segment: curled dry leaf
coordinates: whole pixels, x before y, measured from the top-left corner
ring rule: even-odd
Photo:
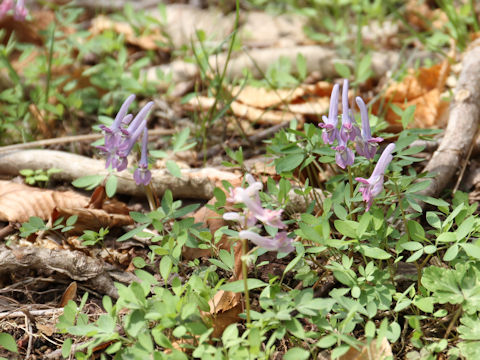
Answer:
[[[110,213],[102,209],[71,208],[65,208],[57,207],[58,216],[61,217],[67,218],[74,215],[78,216],[74,229],[70,230],[72,234],[81,234],[85,230],[92,230],[97,231],[101,228],[110,228],[129,225],[133,224],[133,220],[129,215]]]
[[[66,191],[62,192],[36,188],[21,184],[17,184],[9,181],[0,181],[0,220],[12,222],[25,222],[32,216],[37,216],[43,219],[48,219],[55,207],[64,208],[80,208],[86,206],[88,202],[88,198],[72,191]]]
[[[398,122],[400,118],[389,105],[393,104],[403,109],[405,109],[412,105],[416,105],[413,127],[425,128],[442,125],[442,121],[448,108],[449,103],[441,99],[441,94],[444,90],[446,80],[450,70],[448,59],[443,62],[435,65],[429,68],[421,68],[416,71],[411,70],[409,73],[401,82],[392,84],[386,91],[382,101],[388,106],[385,117],[390,124],[394,125]],[[374,112],[378,112],[380,103],[376,103],[374,107]]]
[[[240,294],[227,291],[219,290],[209,302],[210,307],[210,311],[208,314],[204,314],[212,319],[213,331],[211,337],[220,337],[225,329],[227,327],[231,324],[238,322],[239,318],[238,316],[242,311],[241,296]]]
[[[125,22],[116,22],[103,15],[100,15],[93,19],[90,30],[93,36],[100,34],[105,31],[110,29],[120,34],[124,35],[126,40],[129,44],[137,46],[145,50],[156,50],[160,49],[159,43],[167,43],[167,39],[158,30],[148,35],[137,35],[131,25]]]
[[[62,296],[62,297],[58,305],[59,309],[65,307],[70,300],[75,300],[75,299],[77,295],[77,284],[74,280],[67,288]]]
[[[233,101],[230,106],[233,113],[236,116],[247,119],[251,121],[259,124],[272,125],[281,123],[295,118],[295,114],[287,111],[271,110],[260,109],[252,106],[246,105],[237,101]],[[200,96],[190,100],[188,103],[194,110],[209,110],[214,104],[216,99]]]
[[[406,5],[406,18],[407,22],[415,27],[420,30],[440,29],[448,23],[448,18],[445,12],[438,8],[433,10],[426,2],[420,2],[416,0],[409,0]]]

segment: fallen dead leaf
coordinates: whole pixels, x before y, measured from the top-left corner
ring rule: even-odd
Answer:
[[[338,360],[369,360],[373,359],[378,360],[384,360],[388,358],[393,358],[392,350],[390,344],[385,336],[379,344],[375,339],[370,342],[370,344],[363,346],[359,351],[354,347],[350,347],[350,349],[343,355]]]
[[[233,96],[235,96],[237,101],[247,105],[264,109],[284,103],[288,103],[295,99],[299,98],[305,94],[305,89],[298,87],[294,89],[267,89],[262,87],[244,86],[246,87],[234,86],[231,91]]]
[[[123,214],[109,213],[102,209],[71,208],[57,207],[58,217],[64,217],[65,219],[71,216],[76,215],[78,218],[73,229],[68,233],[75,234],[82,234],[84,230],[90,230],[97,231],[101,228],[111,228],[119,226],[124,226],[133,224],[132,218],[128,215]]]
[[[273,125],[281,123],[292,119],[296,117],[293,113],[287,111],[271,110],[260,109],[252,106],[246,105],[237,101],[233,101],[231,104],[231,109],[234,115],[240,117],[247,119],[258,124]],[[209,110],[214,104],[216,99],[200,96],[190,100],[188,103],[193,109],[199,110]],[[303,118],[298,119],[303,121]]]
[[[433,10],[426,2],[420,2],[416,0],[409,0],[406,5],[406,14],[405,14],[407,22],[415,27],[420,30],[440,29],[448,23],[448,18],[444,11],[438,8]]]
[[[382,101],[387,105],[385,118],[390,124],[394,125],[398,124],[400,116],[393,111],[391,105],[395,105],[402,109],[415,105],[416,107],[412,126],[422,128],[437,127],[442,125],[449,103],[441,99],[441,94],[444,90],[446,81],[450,71],[450,65],[447,59],[445,61],[428,68],[421,68],[416,71],[410,70],[409,74],[400,82],[392,84],[386,91]],[[374,105],[373,112],[378,113],[380,101]]]
[[[217,338],[221,337],[222,333],[230,324],[238,322],[239,318],[238,315],[242,312],[241,295],[237,293],[219,290],[209,302],[210,308],[210,312],[206,315],[212,319],[212,325],[214,330],[211,336]]]
[[[137,46],[145,50],[157,50],[161,49],[164,50],[166,49],[159,44],[164,44],[168,42],[167,38],[158,31],[153,32],[147,35],[137,35],[131,25],[125,22],[116,22],[103,15],[100,15],[93,19],[90,29],[93,36],[100,34],[105,31],[111,29],[117,33],[124,35],[126,40],[129,44]]]
[[[72,191],[66,191],[62,192],[36,188],[22,184],[18,184],[8,181],[0,181],[0,220],[12,222],[25,222],[32,216],[37,216],[45,220],[49,218],[55,207],[64,208],[80,208],[85,206],[88,202],[88,198]]]
[[[62,296],[62,297],[58,305],[59,309],[65,307],[70,300],[74,300],[76,298],[77,294],[77,284],[74,280],[67,288]]]

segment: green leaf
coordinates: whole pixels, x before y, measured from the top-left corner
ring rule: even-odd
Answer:
[[[406,242],[400,245],[406,250],[411,251],[416,251],[424,247],[423,246],[421,243],[417,242],[409,241],[411,242]]]
[[[300,53],[297,54],[296,63],[297,69],[300,79],[305,79],[307,75],[307,67],[306,60],[304,55]]]
[[[72,343],[73,343],[73,339],[71,338],[66,338],[62,346],[62,354],[63,358],[67,358],[70,355]]]
[[[168,277],[172,268],[172,261],[170,257],[171,256],[163,256],[160,262],[160,273],[163,279],[166,281],[168,280]]]
[[[445,261],[451,261],[456,258],[457,254],[458,256],[459,246],[456,244],[454,244],[450,246],[445,253],[443,259]]]
[[[225,291],[238,292],[243,292],[244,290],[244,280],[236,280],[238,281],[230,282],[221,286],[220,289]],[[252,290],[252,289],[264,287],[268,285],[264,282],[258,279],[247,279],[247,286],[248,290]]]
[[[303,162],[304,158],[304,154],[302,153],[294,153],[286,156],[282,158],[278,159],[275,160],[276,170],[278,173],[282,173],[289,172],[295,169]]]
[[[172,160],[167,160],[166,165],[167,168],[170,173],[174,176],[178,178],[181,178],[182,176],[181,171],[177,163]]]
[[[456,234],[451,232],[443,232],[445,233],[441,233],[437,238],[437,241],[441,243],[447,243],[456,242]]]
[[[334,225],[335,227],[341,234],[353,239],[357,238],[357,233],[358,223],[354,221],[348,220],[335,220]]]
[[[464,250],[467,254],[469,256],[478,259],[480,259],[480,247],[474,244],[468,243],[459,243],[459,244]]]
[[[86,188],[87,190],[91,190],[97,186],[103,181],[104,177],[103,175],[89,175],[87,176],[81,177],[77,179],[72,182],[72,185],[79,188]]]
[[[283,355],[283,359],[286,360],[305,360],[309,359],[310,355],[310,352],[306,350],[301,348],[296,347],[290,349]]]
[[[432,292],[432,296],[440,303],[461,304],[463,308],[468,314],[480,310],[480,281],[477,276],[477,272],[470,263],[465,264],[460,263],[455,266],[455,269],[448,269],[432,266],[425,269],[421,280],[424,287],[428,290]]]
[[[370,53],[367,55],[362,57],[362,58],[358,64],[357,68],[356,79],[355,83],[362,83],[366,81],[371,75],[372,73],[371,66],[371,62],[372,58]]]
[[[347,65],[343,63],[336,62],[335,64],[334,62],[334,67],[339,76],[347,79],[351,77],[351,71],[348,65]]]
[[[391,256],[389,253],[382,249],[376,247],[372,247],[365,245],[360,245],[360,249],[363,254],[368,257],[376,259],[380,259],[382,260],[390,258]]]
[[[28,177],[28,176],[32,176],[34,175],[34,171],[31,169],[22,169],[18,172],[23,176]]]
[[[4,348],[9,351],[13,352],[18,353],[18,350],[15,339],[9,334],[7,333],[0,333],[0,346]]]
[[[115,195],[117,187],[118,182],[118,178],[114,175],[112,173],[108,178],[105,185],[106,195],[110,198],[111,198]]]
[[[425,232],[421,224],[416,221],[410,220],[408,220],[407,225],[407,226],[411,239],[417,241],[422,241],[426,240],[425,236]]]

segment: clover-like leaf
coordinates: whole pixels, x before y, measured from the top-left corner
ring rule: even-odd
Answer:
[[[470,264],[457,264],[455,269],[448,269],[432,266],[425,269],[422,278],[422,283],[425,288],[431,292],[436,302],[440,303],[461,304],[465,312],[470,314],[476,311],[480,310],[480,278],[477,270]]]

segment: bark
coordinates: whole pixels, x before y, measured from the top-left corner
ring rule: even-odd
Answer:
[[[97,292],[111,296],[113,298],[118,298],[118,294],[113,281],[112,276],[115,280],[119,279],[118,273],[121,272],[111,265],[104,262],[86,255],[80,251],[60,250],[53,250],[35,246],[25,247],[15,246],[7,247],[3,244],[0,248],[0,276],[10,273],[17,273],[24,269],[35,270],[48,273],[56,272],[66,276],[75,281],[83,281],[88,286]],[[134,280],[135,276],[129,273],[121,278],[126,282],[130,282]]]
[[[480,39],[471,44],[469,50],[465,53],[462,65],[462,70],[455,91],[453,101],[451,105],[449,119],[445,134],[438,148],[424,170],[435,174],[428,188],[423,191],[421,195],[432,196],[437,196],[449,183],[453,178],[460,166],[463,165],[468,153],[477,133],[480,120]]]
[[[57,168],[63,171],[50,177],[54,180],[70,182],[78,178],[88,175],[107,174],[104,160],[98,160],[65,152],[49,150],[24,150],[0,154],[0,174],[9,175],[17,175],[21,169],[42,169]],[[221,180],[231,181],[238,179],[238,175],[212,168],[182,170],[182,178],[178,178],[172,175],[166,170],[152,170],[152,184],[156,192],[160,196],[169,188],[175,198],[212,199],[214,188],[220,184]],[[117,193],[138,196],[145,196],[145,188],[136,185],[131,172],[126,170],[115,174],[118,178]]]

